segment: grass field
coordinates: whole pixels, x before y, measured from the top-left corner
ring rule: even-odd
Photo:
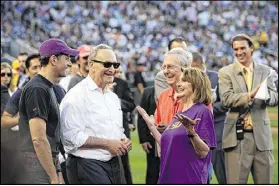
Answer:
[[[135,131],[131,133],[133,145],[133,149],[129,154],[131,168],[133,179],[133,183],[136,184],[145,184],[146,164],[146,155],[144,151],[142,149],[140,144],[139,143],[138,135],[137,131]],[[274,163],[273,184],[278,184],[278,133],[274,134],[273,135],[273,140],[274,148],[273,152],[275,163]],[[274,127],[278,128],[278,115],[277,118],[271,118],[271,126]],[[269,108],[269,113],[273,114],[277,114],[278,112],[278,107],[272,107],[274,108]],[[217,180],[215,176],[213,176],[212,184],[218,184]],[[248,184],[253,184],[253,181],[251,175],[250,176],[248,182]]]

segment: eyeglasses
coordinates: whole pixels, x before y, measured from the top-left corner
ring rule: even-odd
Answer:
[[[161,69],[164,70],[172,70],[176,67],[177,67],[181,68],[181,72],[182,71],[182,67],[178,65],[165,65],[161,66]]]
[[[11,77],[12,74],[10,73],[1,73],[1,77],[6,77],[4,76]]]
[[[115,69],[119,68],[120,64],[121,63],[113,62],[104,62],[96,60],[91,60],[97,63],[99,63],[104,64],[102,65],[106,68],[110,68],[113,64],[114,69]]]

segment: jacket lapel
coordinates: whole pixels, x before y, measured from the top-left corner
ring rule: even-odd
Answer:
[[[240,88],[241,88],[242,92],[246,92],[248,91],[247,88],[246,83],[245,81],[243,72],[241,68],[237,63],[236,61],[234,64],[234,70],[233,74],[236,81]]]
[[[262,79],[262,72],[259,65],[257,63],[253,62],[254,64],[253,79],[252,90],[254,89],[261,83]]]

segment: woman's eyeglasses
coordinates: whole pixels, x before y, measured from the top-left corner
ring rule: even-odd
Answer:
[[[111,62],[104,62],[96,60],[91,60],[97,63],[99,63],[104,64],[102,65],[106,68],[110,68],[112,65],[114,68],[115,69],[119,68],[120,64],[121,63]]]
[[[1,73],[1,77],[6,77],[4,76],[10,77],[13,75],[10,73]]]

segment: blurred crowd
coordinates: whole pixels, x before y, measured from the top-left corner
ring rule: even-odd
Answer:
[[[266,1],[174,1],[150,1],[144,2],[136,1],[35,1],[1,1],[1,38],[12,39],[19,38],[37,49],[41,42],[52,37],[56,37],[66,41],[71,47],[76,48],[84,44],[96,45],[100,43],[105,43],[113,47],[123,66],[124,71],[133,72],[136,64],[141,63],[146,64],[146,70],[156,72],[160,67],[163,60],[163,55],[166,51],[168,41],[178,36],[184,37],[188,42],[189,50],[193,52],[200,52],[207,63],[207,68],[217,70],[233,61],[232,49],[229,42],[232,36],[238,33],[246,33],[252,37],[257,50],[254,54],[255,61],[271,66],[278,72],[278,2]]]

